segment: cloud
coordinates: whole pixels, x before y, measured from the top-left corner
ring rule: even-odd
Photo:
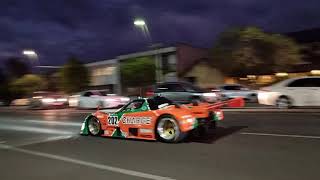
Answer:
[[[320,26],[320,12],[318,8],[320,4],[317,0],[300,1],[282,0],[226,0],[222,1],[214,0],[181,0],[169,1],[133,0],[113,0],[103,1],[81,0],[56,0],[52,1],[34,0],[0,0],[0,59],[14,53],[19,54],[23,48],[33,48],[38,52],[41,62],[45,64],[62,64],[68,56],[75,55],[86,61],[105,59],[129,52],[145,49],[148,44],[147,40],[138,29],[134,27],[132,23],[134,18],[141,17],[146,19],[154,42],[162,42],[167,43],[186,42],[199,46],[210,47],[219,33],[229,27],[249,25],[255,25],[263,28],[268,31],[279,32],[294,31],[312,27]]]

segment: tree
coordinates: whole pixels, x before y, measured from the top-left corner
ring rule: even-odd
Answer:
[[[144,86],[149,85],[155,83],[155,63],[153,58],[151,57],[140,57],[142,58],[138,58],[130,59],[124,62],[122,62],[120,67],[121,77],[123,83],[125,87],[127,87],[134,86],[132,87]]]
[[[30,72],[29,66],[18,58],[16,58],[12,57],[14,58],[10,58],[5,62],[5,66],[8,73],[10,77],[10,78],[15,79],[19,78],[26,74]]]
[[[86,67],[79,61],[75,58],[73,57],[69,59],[69,61],[63,67],[60,71],[59,73],[60,79],[60,85],[63,91],[69,93],[79,92],[89,85],[90,82],[89,77],[89,73]]]
[[[13,81],[10,85],[10,89],[12,92],[14,94],[18,96],[27,96],[32,94],[33,92],[45,89],[46,85],[46,84],[45,80],[41,77],[37,75],[31,74],[26,74],[20,78]]]
[[[248,74],[256,74],[271,73],[281,71],[288,71],[294,65],[298,64],[301,60],[300,49],[298,45],[294,41],[287,37],[276,34],[268,34],[257,28],[251,27],[240,29],[234,29],[221,33],[216,44],[212,50],[212,54],[213,64],[220,69],[227,75],[234,76],[240,76]]]

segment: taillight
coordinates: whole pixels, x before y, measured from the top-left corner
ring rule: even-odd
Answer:
[[[150,97],[154,96],[154,92],[152,91],[147,91],[146,93],[146,97]]]

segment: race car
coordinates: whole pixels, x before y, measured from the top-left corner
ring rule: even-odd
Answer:
[[[141,98],[132,101],[120,109],[113,113],[107,113],[102,110],[99,110],[87,116],[82,125],[80,135],[86,135],[115,137],[141,139],[148,140],[159,140],[164,142],[175,143],[181,141],[191,132],[201,128],[206,129],[210,127],[215,127],[217,121],[221,121],[224,117],[220,107],[226,105],[234,107],[238,106],[239,107],[244,105],[244,100],[240,98],[233,99],[226,102],[221,102],[213,104],[205,103],[199,103],[195,102],[191,104],[179,105],[164,97],[157,96],[150,98]]]

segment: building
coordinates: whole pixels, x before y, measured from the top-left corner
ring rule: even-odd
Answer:
[[[111,92],[120,94],[127,93],[127,89],[124,88],[123,82],[121,82],[121,67],[121,63],[127,62],[136,58],[144,57],[148,57],[155,62],[156,66],[156,78],[158,82],[170,81],[185,80],[189,80],[197,83],[198,79],[201,80],[201,84],[209,85],[207,83],[203,82],[205,78],[201,74],[201,68],[192,69],[192,67],[199,64],[203,59],[209,60],[209,53],[207,49],[193,47],[189,45],[183,44],[179,44],[175,46],[163,47],[159,47],[151,50],[140,52],[133,53],[119,56],[114,59],[90,63],[86,64],[90,72],[91,78],[91,88],[102,89],[107,89]],[[211,76],[205,79],[210,80],[215,79],[215,75],[222,76],[218,73],[214,75],[207,72],[211,70],[208,68],[206,73]],[[194,70],[191,72],[187,73],[187,70]],[[221,77],[219,77],[217,82],[221,80]]]
[[[119,82],[118,67],[117,69],[118,64],[118,60],[116,59],[109,59],[111,60],[106,60],[85,64],[85,66],[89,69],[90,79],[90,88],[107,90],[111,93],[119,92],[119,88],[118,86]]]

